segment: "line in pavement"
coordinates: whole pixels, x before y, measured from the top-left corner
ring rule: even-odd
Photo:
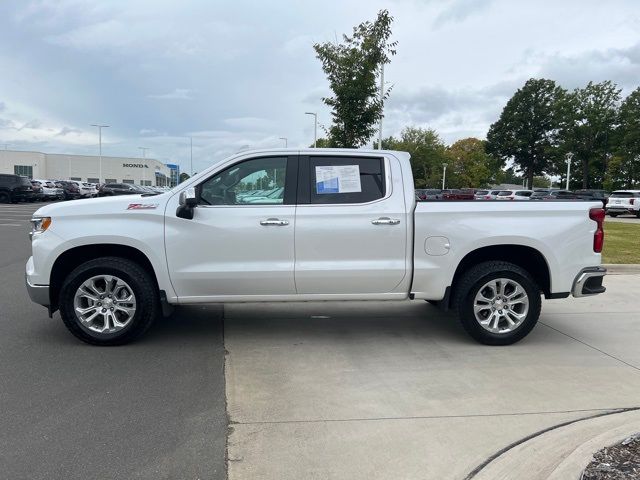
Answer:
[[[0,223],[0,226],[12,226],[21,227],[24,225],[20,224],[6,224]]]
[[[417,416],[354,418],[330,419],[287,420],[261,421],[242,422],[236,421],[229,421],[229,425],[244,425],[297,424],[332,423],[355,422],[403,420],[438,419],[473,418],[498,417],[530,416],[554,414],[562,414],[592,412],[605,412],[628,409],[640,409],[640,406],[628,406],[624,407],[617,407],[578,409],[551,411],[541,411],[525,412],[474,414],[452,415],[433,415]]]
[[[607,356],[640,372],[640,367],[627,362],[594,346],[585,342],[562,331],[549,325],[539,321],[539,323],[553,330],[586,346]]]

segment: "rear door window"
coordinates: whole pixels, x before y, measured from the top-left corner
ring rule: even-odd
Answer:
[[[384,198],[386,191],[386,184],[384,172],[384,158],[379,158],[338,156],[310,156],[308,173],[309,203],[314,204],[332,204],[365,203]]]

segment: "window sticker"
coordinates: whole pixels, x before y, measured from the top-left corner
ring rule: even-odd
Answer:
[[[360,171],[358,165],[342,165],[338,166],[315,166],[316,180],[316,194],[325,194],[346,193],[361,192]]]

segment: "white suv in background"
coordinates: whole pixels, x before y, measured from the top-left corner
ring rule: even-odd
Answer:
[[[533,194],[533,190],[503,190],[498,193],[495,198],[497,200],[530,200],[531,195]]]
[[[607,202],[606,211],[611,217],[615,217],[621,214],[630,214],[635,215],[640,218],[640,190],[617,190],[611,194]]]
[[[37,182],[41,186],[43,190],[42,194],[43,194],[44,199],[50,200],[57,199],[64,199],[64,190],[55,186],[53,182],[49,180],[39,179],[33,179],[32,182]]]

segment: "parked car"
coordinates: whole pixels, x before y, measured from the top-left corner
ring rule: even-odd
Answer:
[[[496,200],[516,200],[520,201],[525,200],[530,200],[531,195],[534,193],[532,190],[505,190],[499,192],[496,196]]]
[[[29,178],[11,174],[0,174],[0,203],[16,203],[20,201],[34,201],[36,198],[31,182]]]
[[[59,181],[55,183],[56,187],[63,189],[64,200],[69,200],[78,199],[82,197],[79,186],[78,186],[77,182],[65,181]]]
[[[461,189],[458,195],[458,200],[473,200],[475,199],[475,195],[476,189],[467,188],[465,189]]]
[[[64,199],[64,192],[62,188],[57,187],[53,182],[49,180],[39,179],[35,179],[31,182],[38,182],[41,187],[42,187],[44,200],[60,200]]]
[[[530,195],[530,200],[576,200],[581,198],[572,192],[565,190],[535,190],[531,196]]]
[[[28,200],[32,202],[35,201],[41,201],[45,200],[45,199],[42,186],[41,186],[40,182],[35,181],[31,180],[33,195],[31,199]]]
[[[633,214],[640,218],[640,190],[619,190],[611,193],[606,206],[606,211],[610,217],[615,217],[621,214]]]
[[[606,207],[607,201],[610,195],[610,193],[604,190],[592,189],[581,189],[573,192],[581,198],[585,200],[597,200],[601,201],[604,207]]]
[[[477,190],[474,196],[475,200],[495,200],[496,197],[500,190]]]
[[[422,189],[420,190],[416,190],[422,193],[420,199],[424,201],[427,200],[441,200],[442,198],[442,190],[438,189]]]
[[[103,184],[98,193],[98,196],[130,195],[135,194],[149,193],[138,186],[131,184],[119,183]]]
[[[87,343],[103,345],[128,343],[145,332],[159,311],[169,314],[173,305],[230,302],[331,300],[425,300],[456,311],[466,331],[479,342],[495,345],[511,344],[523,338],[533,329],[540,315],[542,294],[548,298],[579,297],[604,293],[603,278],[607,270],[601,267],[604,210],[594,202],[542,202],[522,208],[506,208],[498,202],[462,202],[455,208],[445,202],[416,202],[409,153],[374,150],[321,149],[293,149],[284,155],[282,150],[243,152],[213,165],[168,192],[152,197],[124,197],[86,202],[50,204],[36,211],[32,220],[32,256],[26,264],[26,286],[32,300],[46,306],[51,314],[59,309],[62,320],[71,333]],[[267,179],[276,171],[286,172],[277,178],[284,186],[283,197],[255,205],[239,203],[236,191],[252,190],[256,179]],[[315,178],[319,168],[327,180],[329,193]]]
[[[444,200],[458,200],[462,192],[458,189],[443,189],[441,193],[441,198]]]
[[[98,195],[98,190],[96,186],[96,184],[85,182],[84,181],[81,185],[82,187],[81,191],[84,192],[88,192],[87,196],[92,197],[97,197]]]

